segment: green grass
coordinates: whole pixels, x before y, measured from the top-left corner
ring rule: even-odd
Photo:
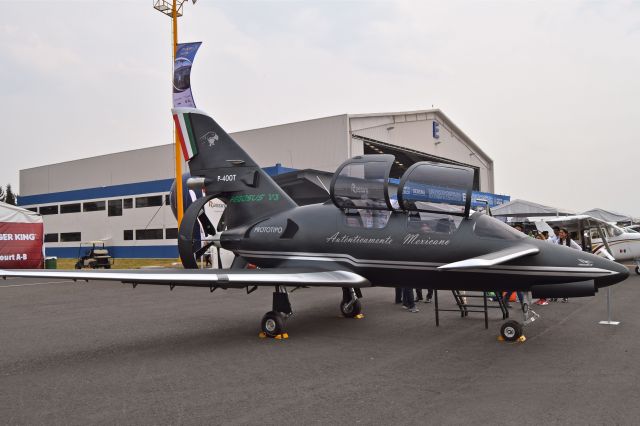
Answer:
[[[179,259],[143,259],[131,258],[127,259],[123,258],[116,258],[112,267],[112,269],[138,269],[144,267],[177,267],[182,268],[182,265]],[[57,269],[73,269],[78,259],[57,258]]]

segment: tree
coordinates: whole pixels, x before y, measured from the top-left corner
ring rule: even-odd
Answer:
[[[1,185],[0,188],[0,202],[4,202],[6,198],[6,195]]]
[[[11,184],[7,184],[5,192],[5,201],[7,204],[16,205],[16,194],[13,193],[11,186]]]

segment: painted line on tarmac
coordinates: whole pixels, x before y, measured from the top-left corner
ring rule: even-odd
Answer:
[[[16,287],[33,286],[40,285],[59,284],[74,283],[74,281],[72,280],[67,280],[63,281],[56,281],[48,282],[34,283],[20,284],[16,284],[4,285],[0,284],[0,288]]]

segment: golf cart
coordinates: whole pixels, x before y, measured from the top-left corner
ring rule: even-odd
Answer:
[[[80,243],[78,258],[78,260],[75,265],[75,269],[91,268],[95,269],[99,268],[110,269],[113,264],[113,258],[109,255],[109,251],[105,247],[105,243],[102,241],[93,241],[89,242],[84,242]]]

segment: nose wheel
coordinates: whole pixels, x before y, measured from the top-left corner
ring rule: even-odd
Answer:
[[[500,334],[502,338],[506,341],[510,342],[514,342],[518,340],[523,334],[523,325],[518,322],[513,320],[509,320],[502,325],[500,330]]]
[[[523,318],[523,323],[513,320],[508,320],[500,327],[500,339],[508,342],[525,341],[524,332],[524,326],[528,325],[537,320],[540,316],[530,308],[531,304],[531,294],[527,291],[525,294],[525,300],[521,302]]]

